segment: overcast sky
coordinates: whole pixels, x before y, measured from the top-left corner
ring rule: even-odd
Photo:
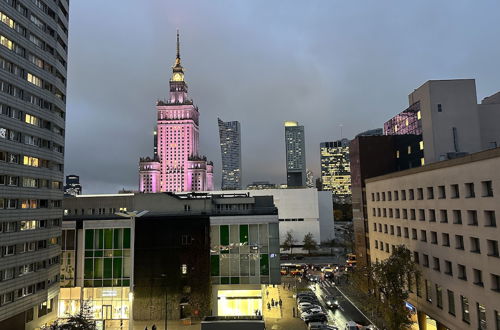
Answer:
[[[138,189],[138,157],[151,155],[156,114],[155,101],[168,96],[168,83],[175,56],[175,30],[179,27],[181,35],[181,56],[191,97],[200,109],[201,152],[215,163],[215,186],[220,187],[221,165],[217,123],[217,116],[226,121],[239,120],[242,127],[243,183],[266,180],[276,183],[286,182],[283,121],[294,119],[305,126],[307,165],[317,178],[319,171],[319,142],[351,137],[362,131],[382,126],[384,121],[407,107],[409,93],[429,79],[475,78],[479,100],[500,90],[500,2],[493,0],[363,1],[311,0],[307,1],[233,0],[191,1],[141,0],[71,0],[66,138],[66,174],[79,174],[85,193],[116,193],[120,188]]]

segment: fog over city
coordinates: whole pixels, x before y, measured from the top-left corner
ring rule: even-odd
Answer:
[[[476,78],[478,101],[498,91],[500,48],[498,41],[500,4],[496,1],[430,1],[200,1],[128,0],[114,1],[86,0],[71,2],[67,108],[65,174],[79,174],[85,193],[113,193],[122,188],[138,189],[138,157],[153,155],[153,131],[156,120],[155,101],[167,97],[172,66],[174,62],[176,28],[180,29],[182,60],[191,97],[200,110],[200,150],[214,163],[215,185],[220,186],[221,163],[217,118],[227,121],[238,120],[241,124],[243,186],[255,180],[286,183],[284,135],[283,121],[294,120],[305,126],[307,167],[319,176],[319,142],[355,137],[358,132],[383,126],[383,122],[408,106],[407,95],[426,81],[432,79]]]

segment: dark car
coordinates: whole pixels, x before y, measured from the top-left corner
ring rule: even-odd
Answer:
[[[327,307],[328,308],[333,310],[338,308],[339,307],[339,303],[337,299],[335,297],[331,296],[325,296],[324,299],[325,303]]]
[[[327,321],[327,317],[326,314],[322,313],[316,313],[314,314],[313,314],[304,318],[304,322],[307,324],[311,322],[325,322]]]
[[[307,302],[315,304],[319,304],[319,302],[317,298],[315,297],[301,297],[297,299],[297,303]]]

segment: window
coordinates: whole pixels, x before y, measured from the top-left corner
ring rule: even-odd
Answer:
[[[396,208],[395,211],[395,218],[399,219],[400,217],[400,209]]]
[[[402,209],[403,213],[403,219],[408,219],[408,214],[407,209]]]
[[[376,232],[377,230],[377,223],[373,223],[373,228],[374,226],[373,231]]]
[[[429,209],[428,212],[429,222],[435,222],[436,220],[436,213],[434,209]]]
[[[500,257],[499,256],[499,252],[498,241],[494,240],[487,240],[488,252],[488,256]]]
[[[404,236],[405,238],[409,238],[409,229],[408,227],[404,227]]]
[[[453,223],[456,224],[462,224],[462,217],[461,210],[453,210]]]
[[[39,158],[27,156],[24,156],[23,159],[23,164],[28,166],[39,167]]]
[[[453,275],[452,264],[450,261],[446,260],[445,261],[445,269],[444,273],[447,275],[453,276],[451,275]]]
[[[484,305],[479,303],[476,303],[477,310],[478,324],[478,328],[479,330],[483,330],[487,329],[486,314],[486,309]]]
[[[385,201],[386,199],[386,197],[385,192],[382,192],[381,196],[382,194],[382,201]]]
[[[458,184],[452,184],[451,186],[450,184],[451,192],[451,198],[458,198],[460,197],[459,186]]]
[[[401,227],[399,226],[397,226],[397,236],[399,236],[400,238],[401,234]]]
[[[482,181],[481,183],[482,189],[482,196],[485,197],[493,197],[493,192],[492,181],[490,180],[486,181]]]
[[[433,269],[437,271],[440,271],[440,262],[439,258],[435,257],[433,257]]]
[[[442,245],[448,247],[450,246],[450,241],[449,234],[447,233],[442,233]]]
[[[416,214],[415,209],[410,209],[410,219],[412,220],[416,220]]]
[[[434,191],[433,187],[427,187],[427,199],[434,199]]]
[[[406,190],[401,190],[401,200],[406,200]]]
[[[14,292],[8,292],[10,293],[6,293],[1,296],[0,305],[4,305],[13,302],[14,298]]]
[[[445,199],[446,197],[446,191],[445,186],[441,185],[443,186],[438,186],[438,198],[441,199]]]
[[[458,278],[466,281],[467,279],[466,267],[464,265],[458,264],[457,263],[458,274]]]
[[[412,229],[412,238],[413,240],[417,240],[417,229],[413,228]]]
[[[495,330],[500,330],[500,312],[496,310],[495,311],[494,313],[495,317]]]
[[[409,189],[409,200],[414,200],[414,191],[413,189]]]
[[[375,248],[378,249],[378,240],[376,240],[374,242],[375,244]]]
[[[413,259],[416,264],[419,264],[420,263],[419,256],[419,252],[415,251],[413,253]]]
[[[3,247],[3,256],[10,256],[15,254],[15,245],[8,245]]]
[[[464,243],[463,236],[461,235],[455,235],[455,245],[456,249],[463,250],[464,250]]]
[[[436,292],[436,299],[437,307],[442,309],[443,307],[442,289],[442,287],[436,284],[435,286]]]
[[[472,282],[476,285],[480,286],[484,286],[482,276],[482,271],[477,269],[474,269],[473,267],[473,272],[474,282]]]
[[[386,224],[384,224],[384,233],[388,233],[388,225]]]
[[[466,194],[466,198],[474,198],[475,196],[474,183],[465,183]]]
[[[486,210],[485,212],[484,210],[485,222],[485,226],[490,227],[496,227],[496,220],[495,211]]]
[[[491,280],[491,285],[492,283],[491,290],[498,292],[500,292],[500,276],[495,274],[490,274]]]
[[[446,209],[442,209],[444,210],[440,210],[440,222],[443,223],[448,223],[448,214]]]
[[[442,112],[442,104],[437,104],[437,110],[438,112]]]
[[[390,234],[393,235],[394,235],[394,225],[390,225]]]
[[[470,237],[471,251],[469,252],[476,253],[480,253],[480,243],[479,238],[474,237]]]
[[[476,226],[478,225],[478,221],[477,212],[476,210],[469,210],[467,211],[468,219],[468,225],[472,226]]]
[[[423,188],[417,188],[417,196],[418,200],[423,200]]]
[[[419,209],[419,220],[421,221],[425,221],[425,210],[423,209]]]
[[[399,200],[399,191],[395,190],[394,193],[394,200],[397,201]]]
[[[425,267],[429,267],[429,256],[427,254],[423,254],[423,266]]]
[[[454,292],[450,290],[447,290],[448,302],[448,313],[454,316],[455,316],[455,307]]]
[[[426,299],[428,302],[432,302],[432,297],[431,293],[432,289],[432,285],[430,281],[426,280],[425,281],[425,287],[426,295]]]
[[[438,244],[437,233],[438,232],[432,231],[431,232],[431,243],[434,244]]]
[[[470,318],[469,303],[467,298],[463,296],[460,296],[461,298],[462,317],[462,320],[467,323],[470,323]]]
[[[427,242],[427,239],[426,230],[422,230],[420,231],[421,233],[421,241],[423,242]]]

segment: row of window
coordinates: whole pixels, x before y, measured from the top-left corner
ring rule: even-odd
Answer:
[[[58,59],[62,66],[66,68],[66,62],[56,49],[44,41],[25,27],[16,22],[4,13],[1,13],[2,22],[26,38],[38,47]],[[64,41],[55,31],[52,27],[44,22],[38,17],[30,13],[28,14],[27,8],[16,2],[16,9],[27,18],[35,25],[52,37],[58,42],[65,52],[67,52],[67,46]]]
[[[51,208],[61,208],[62,204],[62,200],[34,199],[22,199],[4,198],[0,198],[0,209],[28,209]]]
[[[96,208],[88,208],[86,213],[84,209],[65,209],[64,211],[64,215],[79,215],[77,214],[83,215],[87,214],[88,215],[98,215],[113,214],[117,212],[127,212],[127,208],[125,207],[124,207],[117,208],[100,208],[96,209]]]
[[[11,129],[5,128],[0,127],[0,138],[8,139],[15,142],[22,143],[40,148],[48,149],[49,150],[60,153],[64,153],[64,147],[52,141],[48,140],[35,136],[19,132]]]
[[[32,84],[45,90],[55,95],[55,96],[65,102],[65,97],[64,93],[52,84],[29,72],[23,68],[1,57],[0,58],[0,69],[2,69],[21,78],[26,80]]]
[[[410,238],[409,228],[384,224],[383,227],[383,233],[399,237]],[[499,250],[499,244],[497,240],[486,239],[487,255],[493,257],[500,257]],[[481,242],[479,237],[469,237],[470,247],[470,252],[480,254],[481,252]],[[418,240],[420,235],[420,241],[424,242],[428,242],[427,231],[422,229],[419,236],[417,229],[411,227],[411,239]],[[459,250],[465,250],[464,237],[463,235],[455,235],[455,248]],[[441,245],[445,247],[450,247],[450,235],[447,233],[441,233]],[[438,245],[438,233],[435,231],[429,231],[430,235],[429,239],[431,244]],[[378,223],[374,223],[374,231],[382,232],[382,224]],[[375,241],[375,246],[377,249],[377,241]],[[388,244],[385,251],[388,252]],[[384,250],[382,246],[380,250]]]
[[[448,216],[449,210],[443,209],[439,210],[439,220],[437,217],[435,209],[427,209],[427,213],[425,209],[412,209],[372,208],[372,215],[378,217],[402,219],[417,220],[417,210],[418,212],[418,220],[423,221],[436,222],[438,219],[440,223],[448,223]],[[479,226],[478,211],[476,210],[468,210],[464,211],[460,210],[451,210],[453,219],[453,224],[463,224],[462,212],[466,212],[467,220],[467,225],[472,226]],[[484,210],[482,214],[481,224],[486,227],[496,227],[496,213],[492,210]]]
[[[63,186],[62,182],[53,180],[42,179],[29,177],[24,177],[8,175],[0,175],[0,185],[4,185],[20,187],[37,188],[48,188],[53,189],[62,190]]]
[[[39,250],[44,249],[51,246],[60,244],[60,236],[58,237],[53,237],[48,239],[29,242],[21,243],[10,245],[5,245],[0,247],[1,251],[1,257],[7,257],[11,256]]]
[[[53,170],[56,170],[62,172],[63,170],[63,165],[55,162],[43,159],[36,157],[11,153],[4,151],[0,151],[0,162],[7,162],[11,164],[18,164],[35,167],[46,168]],[[1,135],[1,129],[0,132]]]
[[[9,221],[0,223],[0,233],[6,233],[22,231],[30,230],[34,230],[42,228],[60,227],[61,223],[61,219],[57,218],[58,219],[40,220],[31,220]]]
[[[12,267],[0,270],[0,281],[6,281],[11,280],[15,278],[21,277],[27,274],[39,271],[50,267],[53,265],[59,264],[60,259],[59,255],[45,260],[30,263],[16,267]]]
[[[371,201],[389,201],[408,200],[415,200],[415,189],[408,189],[408,195],[406,190],[399,190],[371,193]],[[461,190],[459,184],[451,184],[447,190],[445,185],[441,185],[437,187],[437,199],[447,199],[447,191],[451,198],[455,199],[461,197]],[[481,181],[481,197],[493,197],[493,185],[491,180],[487,180],[485,181]],[[464,183],[462,189],[464,189],[466,198],[476,198],[476,190],[475,185],[472,181],[468,183]],[[435,198],[435,191],[434,187],[426,187],[426,199],[430,200]],[[416,188],[416,200],[424,200],[424,188]]]
[[[49,130],[59,135],[64,136],[64,130],[53,123],[49,121],[27,113],[4,104],[0,103],[0,114],[6,116],[10,118],[16,119],[31,125]]]

